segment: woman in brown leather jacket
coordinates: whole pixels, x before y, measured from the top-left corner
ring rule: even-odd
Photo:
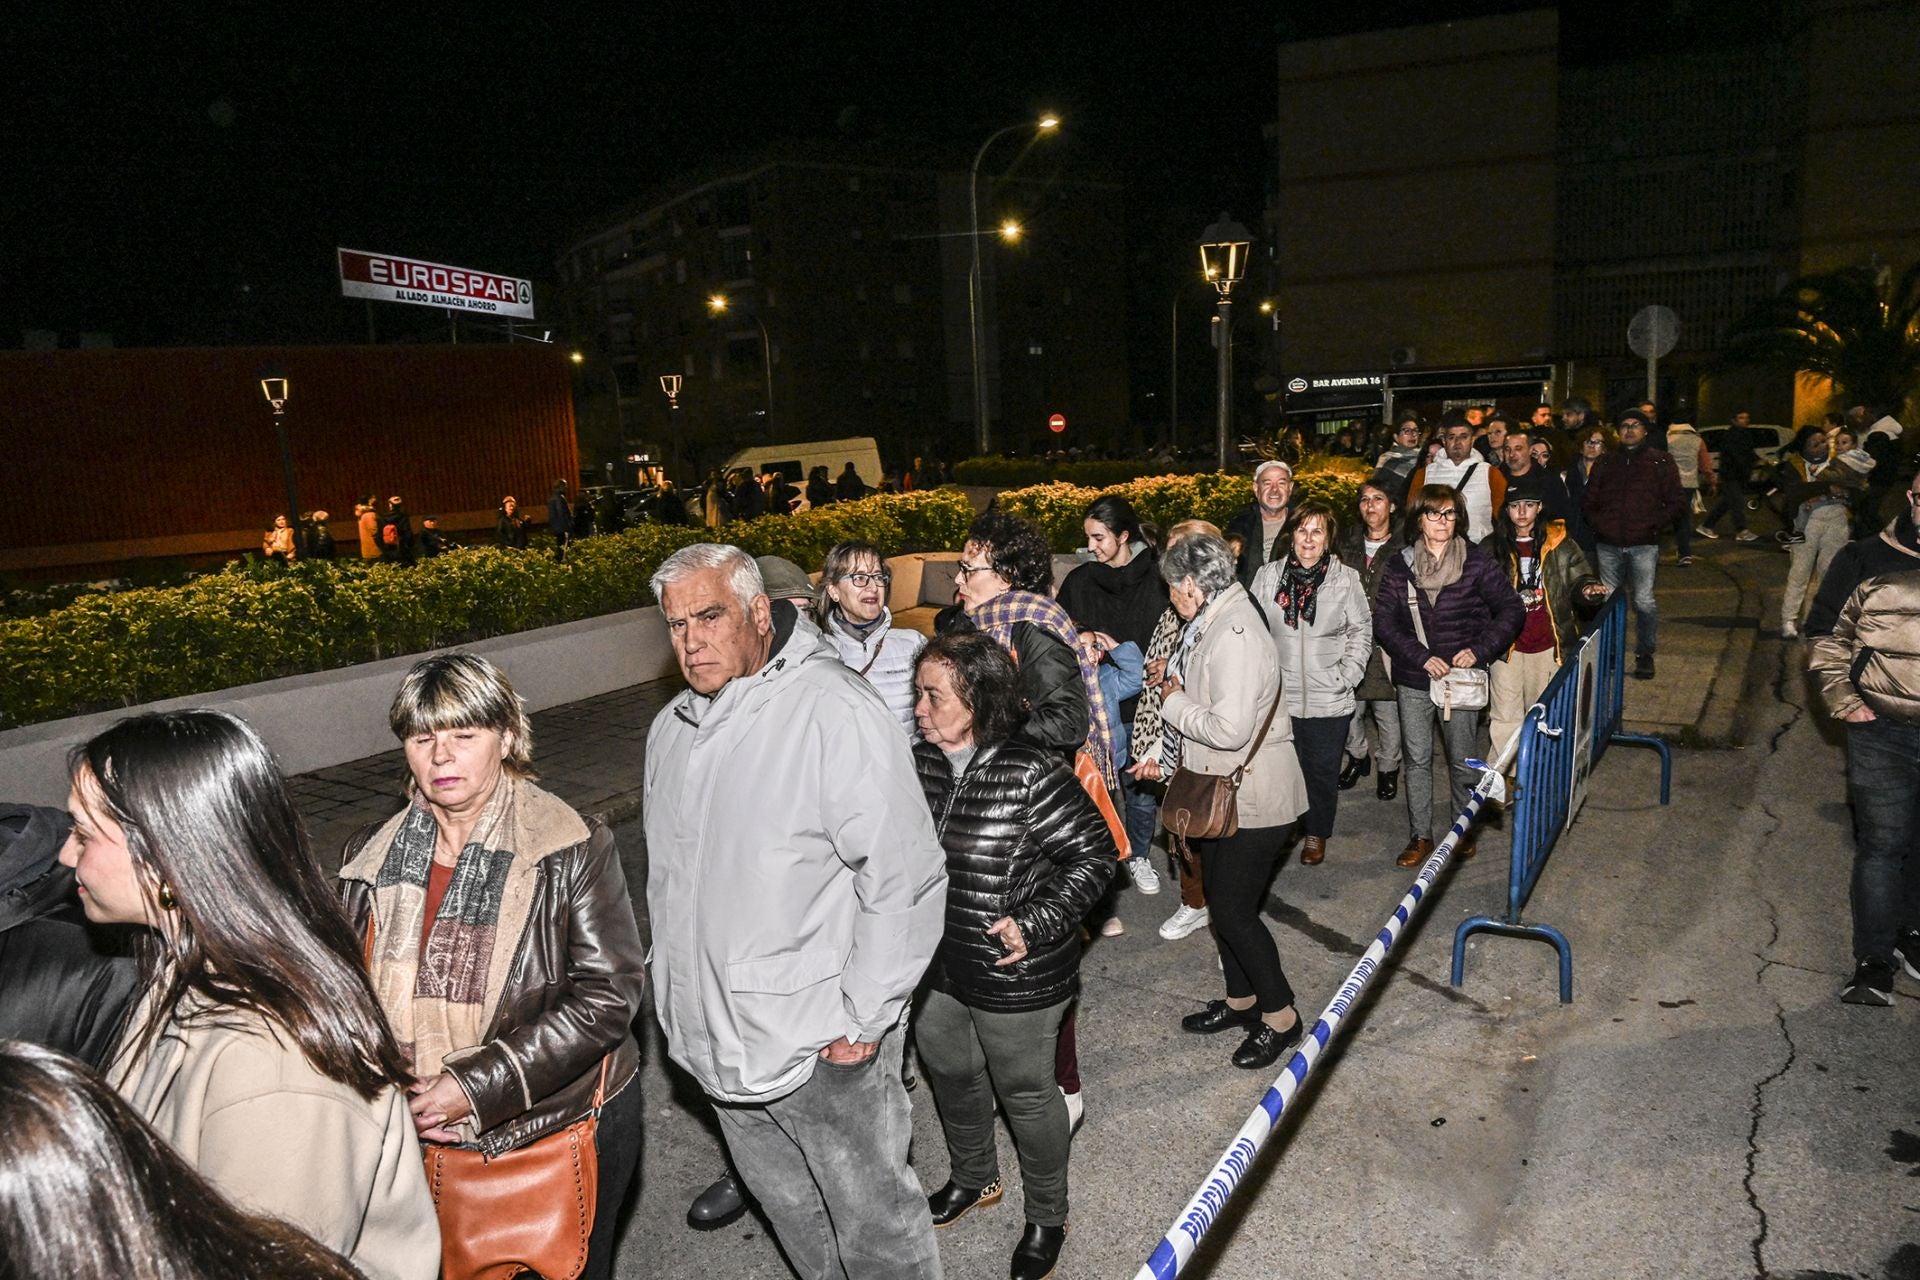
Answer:
[[[404,745],[411,776],[409,804],[391,819],[352,838],[340,876],[347,913],[365,943],[375,990],[418,1079],[409,1105],[422,1143],[475,1147],[491,1158],[554,1134],[590,1112],[606,1064],[603,1107],[596,1136],[600,1179],[587,1259],[579,1276],[610,1275],[617,1211],[638,1165],[642,1112],[636,1080],[639,1050],[631,1029],[644,989],[644,951],[612,834],[533,783],[530,725],[520,699],[499,669],[478,656],[456,653],[425,659],[409,671],[390,709],[390,726]],[[462,1247],[442,1204],[443,1234],[449,1259]],[[573,1195],[572,1177],[553,1194]]]

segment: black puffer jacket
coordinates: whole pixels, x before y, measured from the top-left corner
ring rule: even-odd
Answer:
[[[945,930],[930,972],[931,985],[970,1007],[997,1012],[1027,1012],[1059,1003],[1078,992],[1079,922],[1107,888],[1117,862],[1117,850],[1103,819],[1069,769],[1056,754],[1025,743],[1010,741],[981,749],[956,782],[943,751],[925,742],[915,744],[915,763],[947,860],[948,882]],[[1013,917],[1028,945],[1028,957],[1013,966],[995,967],[1005,952],[985,930],[1006,915]]]

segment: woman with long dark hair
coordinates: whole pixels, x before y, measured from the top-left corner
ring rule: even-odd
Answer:
[[[202,1176],[252,1210],[281,1218],[341,1252],[368,1277],[429,1280],[440,1268],[440,1241],[404,1091],[413,1077],[362,968],[360,943],[318,868],[285,782],[265,746],[247,724],[223,712],[197,709],[143,715],[121,721],[72,753],[69,809],[76,824],[60,857],[76,872],[81,900],[90,921],[145,926],[146,994],[136,1006],[106,1075],[111,1084]]]
[[[226,1280],[230,1277],[273,1277],[277,1280],[360,1280],[344,1259],[277,1217],[245,1213],[186,1162],[102,1080],[75,1058],[20,1041],[0,1041],[0,1275],[68,1280]]]

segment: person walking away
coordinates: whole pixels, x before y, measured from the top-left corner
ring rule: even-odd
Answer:
[[[1006,652],[984,634],[962,633],[937,637],[920,655],[915,666],[916,718],[923,740],[914,747],[915,766],[947,860],[946,924],[917,1014],[919,1044],[948,1148],[950,1176],[927,1200],[936,1229],[1002,1198],[994,1129],[996,1099],[1014,1139],[1025,1195],[1025,1224],[1008,1271],[1013,1280],[1042,1280],[1053,1273],[1066,1236],[1071,1120],[1053,1075],[1058,1034],[1078,989],[1079,925],[1113,876],[1115,847],[1105,821],[1058,754],[1011,739],[1021,715],[1016,673]]]
[[[805,499],[808,509],[818,509],[834,503],[837,499],[832,481],[829,479],[828,470],[824,463],[811,468],[805,490]]]
[[[854,501],[867,496],[868,487],[857,471],[854,461],[848,460],[835,483],[835,501]]]
[[[373,501],[372,494],[367,494],[362,501],[356,504],[355,512],[362,563],[376,561],[382,558],[379,530],[379,519]]]
[[[1502,520],[1486,549],[1495,557],[1518,594],[1526,616],[1511,646],[1490,666],[1490,750],[1497,757],[1562,664],[1581,631],[1579,619],[1605,600],[1607,592],[1560,520],[1548,519],[1537,476],[1526,476],[1509,487]]]
[[[1504,505],[1505,476],[1500,470],[1479,456],[1474,449],[1473,429],[1464,412],[1453,409],[1442,418],[1440,443],[1444,451],[1442,456],[1429,462],[1413,474],[1409,488],[1409,510],[1423,487],[1430,484],[1447,486],[1460,492],[1469,515],[1463,535],[1471,542],[1478,543],[1491,533],[1495,516]]]
[[[1747,494],[1752,475],[1758,464],[1757,437],[1751,428],[1751,413],[1741,408],[1731,416],[1729,427],[1720,436],[1717,475],[1717,497],[1695,527],[1695,533],[1709,541],[1719,538],[1715,526],[1723,515],[1731,514],[1737,541],[1748,542],[1758,540],[1747,524]]]
[[[1484,669],[1511,646],[1524,624],[1524,607],[1493,557],[1464,537],[1465,501],[1456,489],[1432,484],[1423,489],[1410,507],[1406,549],[1385,566],[1374,605],[1374,633],[1389,659],[1399,702],[1410,839],[1397,861],[1400,866],[1420,866],[1434,851],[1433,768],[1436,717],[1449,765],[1451,813],[1458,814],[1465,806],[1477,774],[1465,763],[1476,754],[1482,711],[1452,706],[1444,693],[1437,704],[1432,687],[1456,669]],[[1475,834],[1470,831],[1455,850],[1459,858],[1471,858],[1476,850]]]
[[[1638,409],[1623,411],[1618,426],[1621,449],[1600,459],[1588,479],[1582,508],[1597,537],[1599,578],[1611,590],[1628,589],[1635,616],[1635,678],[1653,679],[1657,641],[1657,607],[1655,581],[1661,534],[1670,524],[1688,514],[1678,475],[1670,455],[1646,443],[1648,422]]]
[[[1855,852],[1850,889],[1854,969],[1839,997],[1848,1004],[1891,1006],[1898,966],[1920,982],[1920,567],[1899,567],[1862,579],[1841,604],[1831,630],[1814,641],[1808,667],[1831,716],[1846,725],[1848,753],[1847,778],[1854,811]],[[1908,491],[1909,513],[1920,506],[1920,494]],[[1889,557],[1911,550],[1902,546]]]
[[[1901,441],[1904,425],[1889,414],[1880,416],[1867,430],[1860,444],[1874,461],[1859,517],[1865,532],[1877,529],[1886,518],[1887,497],[1898,488],[1900,468],[1903,462]]]
[[[1345,758],[1338,782],[1339,790],[1349,790],[1376,768],[1376,797],[1388,801],[1397,797],[1401,763],[1401,735],[1397,694],[1376,636],[1360,686],[1355,690],[1356,708],[1345,749]],[[1378,472],[1360,485],[1357,502],[1359,522],[1342,528],[1336,551],[1341,561],[1360,574],[1364,598],[1371,612],[1385,565],[1405,548],[1405,537],[1392,519],[1399,508],[1391,495],[1392,478]]]
[[[416,543],[410,515],[405,509],[403,499],[399,494],[388,498],[388,510],[381,523],[380,533],[383,556],[388,562],[410,567],[416,562]]]
[[[1261,568],[1250,595],[1263,614],[1278,655],[1281,684],[1308,803],[1302,824],[1301,865],[1322,863],[1336,820],[1342,759],[1356,703],[1354,693],[1364,677],[1373,648],[1371,609],[1360,574],[1331,554],[1338,534],[1338,520],[1328,505],[1313,500],[1296,506],[1290,525],[1290,549],[1285,558]]]
[[[1204,535],[1188,537],[1170,548],[1160,563],[1173,604],[1187,625],[1161,682],[1166,743],[1153,768],[1169,776],[1182,769],[1223,778],[1242,771],[1236,798],[1239,829],[1231,836],[1196,840],[1226,994],[1181,1019],[1182,1030],[1196,1035],[1244,1029],[1245,1037],[1229,1058],[1234,1066],[1252,1071],[1269,1067],[1300,1038],[1304,1029],[1272,935],[1261,915],[1295,822],[1309,803],[1294,751],[1277,655],[1258,608],[1236,580],[1234,562],[1224,542]]]
[[[613,833],[534,784],[531,727],[522,701],[498,667],[474,654],[452,653],[421,660],[404,677],[389,709],[388,726],[402,745],[410,776],[407,803],[390,819],[361,828],[346,844],[338,888],[355,936],[363,940],[375,993],[411,1060],[414,1125],[430,1153],[451,1143],[478,1150],[489,1161],[543,1142],[567,1149],[570,1127],[597,1112],[591,1138],[597,1161],[597,1193],[585,1208],[583,1278],[601,1280],[611,1275],[618,1209],[638,1168],[643,1115],[633,1023],[645,985],[644,952]],[[462,1198],[463,1183],[486,1178],[487,1166],[429,1156],[442,1222],[446,1273],[458,1276],[513,1260],[488,1252],[489,1241],[461,1236],[477,1224],[450,1208],[488,1201]],[[583,1183],[572,1171],[517,1192],[519,1199],[549,1201],[548,1216],[573,1223]]]
[[[1667,428],[1666,448],[1675,465],[1686,504],[1686,513],[1674,526],[1677,562],[1682,567],[1691,566],[1695,561],[1691,546],[1696,513],[1703,510],[1700,495],[1702,489],[1712,490],[1715,486],[1715,475],[1710,454],[1704,441],[1690,423],[1674,423]]]
[[[566,550],[571,540],[573,529],[573,511],[566,480],[555,480],[548,504],[548,525],[556,543],[555,561],[564,563]]]
[[[909,1106],[900,1076],[903,1013],[942,936],[946,899],[945,860],[899,722],[789,601],[769,601],[755,562],[738,548],[707,543],[681,549],[662,563],[651,580],[687,687],[655,717],[646,750],[644,790],[655,1007],[669,1054],[714,1101],[730,1158],[765,1213],[795,1271],[808,1280],[936,1280],[942,1273],[924,1193],[908,1166]]]
[[[1253,478],[1254,500],[1228,523],[1224,531],[1227,541],[1239,540],[1240,549],[1236,564],[1237,577],[1243,586],[1249,586],[1260,567],[1287,550],[1280,538],[1287,525],[1293,487],[1293,466],[1279,459],[1266,459],[1256,467]]]
[[[330,513],[325,510],[315,510],[308,525],[305,552],[310,558],[332,562],[337,556],[336,542],[329,525]]]
[[[1061,583],[1056,596],[1084,640],[1105,655],[1131,642],[1143,659],[1168,603],[1166,588],[1159,574],[1153,535],[1125,498],[1109,494],[1090,504],[1083,515],[1083,530],[1095,561],[1075,567]],[[1120,786],[1131,853],[1125,864],[1135,889],[1147,896],[1159,894],[1161,886],[1149,854],[1158,818],[1158,799],[1124,771],[1120,772]],[[1140,695],[1121,700],[1115,711],[1117,727],[1132,725]]]

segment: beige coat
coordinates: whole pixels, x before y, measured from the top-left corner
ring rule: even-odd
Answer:
[[[1161,715],[1183,735],[1182,767],[1225,777],[1242,764],[1281,683],[1276,650],[1263,617],[1244,588],[1234,582],[1214,599],[1201,621],[1202,632],[1186,662],[1182,689],[1165,699]],[[1292,738],[1290,716],[1283,699],[1260,749],[1248,769],[1238,793],[1239,824],[1243,828],[1276,827],[1292,822],[1307,808],[1307,797]]]
[[[343,1255],[370,1280],[435,1280],[441,1264],[440,1235],[405,1097],[390,1087],[372,1101],[317,1072],[294,1044],[259,1014],[229,1010],[214,1026],[204,1017],[183,1026],[177,1017],[153,1040],[147,1054],[133,1061],[125,1044],[107,1073],[118,1091],[189,1164],[245,1209],[282,1218]]]
[[[1920,724],[1920,571],[1903,571],[1865,579],[1845,602],[1830,634],[1815,639],[1809,669],[1833,718],[1843,719],[1864,705],[1877,717],[1907,724]]]

